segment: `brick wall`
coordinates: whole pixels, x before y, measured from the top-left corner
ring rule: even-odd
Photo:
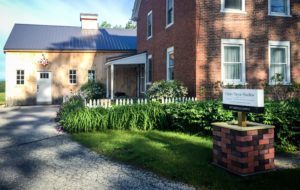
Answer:
[[[167,48],[174,46],[175,65],[174,72],[175,79],[182,81],[189,89],[190,96],[194,96],[196,91],[195,86],[195,59],[196,49],[195,36],[196,38],[195,29],[195,1],[187,0],[184,1],[180,0],[174,0],[174,6],[175,14],[174,23],[170,28],[166,28],[166,0],[143,0],[140,8],[138,22],[138,52],[142,52],[147,51],[148,53],[153,55],[153,69],[154,75],[153,77],[154,81],[166,79],[166,54]],[[146,26],[147,18],[147,14],[151,9],[153,13],[153,37],[147,41],[147,30]]]
[[[167,29],[165,27],[165,8],[166,10],[165,0],[143,0],[139,11],[138,28],[138,52],[142,52],[146,51],[153,55],[154,65],[154,80],[166,79],[166,49],[174,45],[175,61],[175,79],[183,81],[188,87],[191,95],[201,96],[203,87],[206,89],[214,83],[221,80],[221,39],[244,39],[246,48],[246,81],[250,87],[261,88],[263,83],[268,81],[269,64],[268,45],[268,40],[281,41],[291,41],[291,80],[300,84],[300,2],[296,0],[291,0],[291,13],[292,17],[280,17],[268,16],[268,0],[262,0],[246,1],[246,13],[220,13],[220,0],[174,0],[175,20],[174,25]],[[146,35],[146,28],[147,14],[151,9],[153,12],[153,38],[148,41]],[[205,90],[204,96],[209,97],[213,97],[212,90]]]
[[[291,80],[300,84],[300,32],[300,2],[295,0],[291,0],[291,13],[292,17],[282,17],[268,16],[268,0],[264,0],[246,1],[246,13],[221,13],[220,9],[220,0],[197,0],[196,10],[197,44],[196,73],[196,83],[197,95],[200,96],[200,87],[212,82],[221,81],[221,39],[245,39],[246,53],[246,82],[252,87],[261,88],[263,83],[268,81],[269,64],[268,45],[268,40],[281,41],[291,41]],[[213,95],[208,90],[205,95],[209,97]]]

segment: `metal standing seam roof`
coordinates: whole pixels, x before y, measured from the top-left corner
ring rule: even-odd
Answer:
[[[61,50],[96,51],[136,51],[136,42],[137,36],[136,30],[128,29],[110,29],[88,30],[82,30],[81,27],[65,26],[37,25],[27,24],[15,24],[9,37],[4,47],[4,51],[15,50]]]

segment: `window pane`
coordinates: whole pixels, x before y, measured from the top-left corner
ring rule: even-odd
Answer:
[[[271,48],[271,64],[280,63],[286,63],[286,53],[285,48]]]
[[[169,80],[174,80],[174,71],[173,67],[170,67],[169,70]]]
[[[148,24],[146,25],[148,25],[147,30],[147,35],[148,37],[152,36],[152,14],[150,14],[149,16],[148,14],[147,21]]]
[[[287,13],[287,0],[271,0],[271,12]]]
[[[229,62],[234,63],[241,62],[240,49],[240,47],[238,46],[225,46],[224,49],[224,60],[225,62]]]
[[[241,63],[236,63],[238,64],[226,64],[224,65],[225,69],[225,79],[230,80],[241,80]]]
[[[274,65],[271,65],[270,72],[270,76],[271,80],[273,76],[274,77],[278,74],[280,74],[284,79],[285,82],[287,78],[286,75],[287,77],[286,72],[287,74],[286,70],[286,66],[288,65],[284,64],[273,64]]]
[[[173,67],[174,65],[174,53],[170,53],[169,56],[169,67]]]
[[[237,9],[242,10],[242,0],[225,0],[225,8],[230,9]]]
[[[167,0],[167,24],[169,24],[173,22],[173,0]]]
[[[152,63],[152,59],[149,59],[148,62],[148,82],[152,82],[152,76],[153,72],[152,67],[153,67]]]

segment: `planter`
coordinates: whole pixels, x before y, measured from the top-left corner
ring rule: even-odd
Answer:
[[[244,176],[262,172],[270,171],[275,169],[274,160],[275,155],[274,144],[274,126],[265,125],[251,122],[247,122],[247,127],[241,127],[236,124],[232,122],[222,122],[218,123],[213,123],[213,163],[216,165],[236,174]]]

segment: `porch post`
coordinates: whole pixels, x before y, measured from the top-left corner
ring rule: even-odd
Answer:
[[[111,68],[111,82],[110,80],[111,84],[111,90],[110,88],[111,92],[111,99],[114,99],[114,66],[112,63]]]
[[[107,66],[106,69],[106,98],[109,98],[109,66]]]

